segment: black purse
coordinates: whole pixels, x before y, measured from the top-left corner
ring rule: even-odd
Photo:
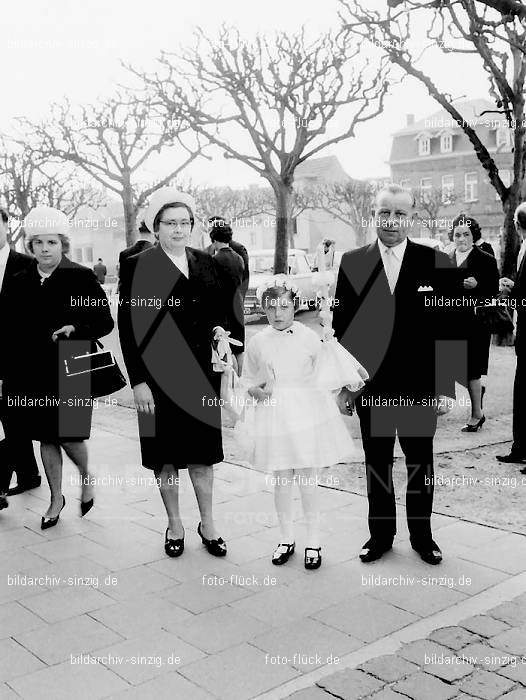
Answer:
[[[69,389],[79,388],[79,394],[84,395],[87,391],[92,398],[97,398],[114,393],[125,387],[127,382],[115,359],[113,352],[105,349],[100,341],[96,339],[95,344],[99,349],[94,352],[73,356],[64,360],[66,383]]]
[[[477,317],[480,321],[484,328],[492,334],[496,334],[504,336],[514,332],[513,316],[508,305],[504,302],[508,294],[500,292],[497,296],[493,305],[481,305],[475,307],[475,312]]]

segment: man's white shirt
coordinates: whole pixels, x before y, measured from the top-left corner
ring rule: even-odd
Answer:
[[[398,279],[400,271],[407,245],[407,237],[404,241],[397,245],[392,247],[387,247],[382,241],[378,239],[378,245],[391,292],[394,293]]]
[[[0,249],[0,291],[1,291],[5,274],[7,262],[9,254],[10,249],[7,243]]]

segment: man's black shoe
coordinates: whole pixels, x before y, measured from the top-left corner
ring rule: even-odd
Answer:
[[[8,496],[18,495],[32,489],[40,487],[41,483],[41,476],[36,477],[36,478],[24,483],[18,484],[14,487],[8,490]]]
[[[496,458],[499,462],[503,463],[522,464],[526,464],[526,455],[522,455],[511,451],[508,455],[497,455]]]
[[[442,553],[438,545],[432,540],[428,544],[422,545],[411,545],[414,550],[418,553],[423,561],[429,564],[434,565],[439,564],[442,560]]]
[[[363,563],[368,563],[380,559],[384,553],[392,549],[392,543],[388,544],[380,543],[370,538],[362,547],[359,557]]]
[[[9,505],[7,500],[4,495],[0,495],[0,510],[7,508]]]

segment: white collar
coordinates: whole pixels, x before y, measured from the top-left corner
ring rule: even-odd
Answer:
[[[407,244],[407,236],[401,243],[395,246],[389,247],[384,244],[379,238],[378,243],[380,251],[383,257],[386,253],[389,249],[397,259],[402,260],[404,256],[406,250]]]
[[[6,241],[6,243],[0,250],[0,266],[5,266],[7,263],[8,258],[10,250],[8,243]]]

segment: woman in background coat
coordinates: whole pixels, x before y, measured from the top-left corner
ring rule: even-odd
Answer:
[[[491,334],[476,313],[476,305],[483,305],[497,295],[499,290],[499,274],[495,258],[484,252],[476,245],[481,236],[481,230],[477,221],[467,215],[461,214],[453,222],[452,227],[455,249],[450,257],[457,269],[459,291],[466,301],[464,308],[466,321],[464,337],[467,341],[466,366],[466,373],[461,383],[467,385],[471,403],[471,416],[466,425],[462,428],[462,432],[477,432],[485,422],[482,406],[482,400],[484,393],[481,381],[483,374],[487,376]]]

